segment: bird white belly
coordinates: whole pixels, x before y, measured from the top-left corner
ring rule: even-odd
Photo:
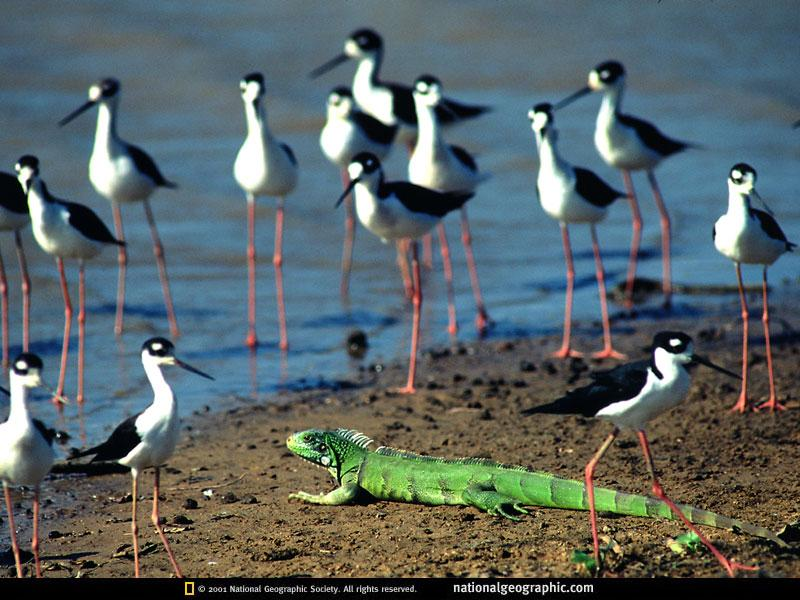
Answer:
[[[92,153],[89,164],[89,178],[96,191],[108,200],[123,203],[142,201],[148,198],[156,186],[150,178],[144,175],[137,169],[134,161],[126,154],[114,156],[102,151]]]
[[[277,144],[266,145],[258,136],[248,136],[240,149],[234,164],[234,175],[236,180],[245,191],[254,195],[276,196],[283,197],[289,194],[295,187],[297,180],[297,169],[291,162],[283,149]]]
[[[439,221],[436,217],[425,215],[412,214],[398,202],[393,200],[386,200],[377,202],[367,194],[357,192],[355,196],[356,211],[359,219],[366,228],[385,241],[407,238],[417,239],[429,231]]]
[[[635,131],[620,124],[615,120],[604,126],[599,126],[595,129],[594,140],[597,149],[604,161],[611,166],[621,169],[631,170],[650,169],[657,165],[662,157],[642,143]]]
[[[60,213],[53,217],[45,214],[43,219],[34,218],[32,227],[35,239],[40,246],[46,253],[63,258],[88,259],[98,256],[103,244],[88,239],[68,224],[66,217],[62,219]]]
[[[158,415],[151,417],[145,412],[136,421],[137,432],[146,431],[141,442],[119,462],[124,465],[139,470],[162,465],[170,458],[173,453],[179,437],[179,420],[176,414],[168,415]]]
[[[764,233],[758,221],[743,215],[735,215],[725,214],[716,221],[714,245],[721,254],[738,263],[772,265],[786,250],[786,243],[773,239]]]
[[[472,192],[480,180],[477,173],[465,167],[445,151],[432,152],[427,148],[416,148],[410,158],[408,167],[409,181],[418,185],[443,192]]]
[[[661,413],[668,410],[681,402],[688,392],[690,385],[690,376],[683,367],[677,367],[671,372],[665,372],[663,380],[656,378],[652,373],[648,373],[648,379],[644,387],[638,395],[632,399],[612,404],[598,412],[597,416],[611,421],[616,425],[622,427],[628,427],[639,430],[644,428],[647,422]]]
[[[597,223],[605,217],[606,209],[592,204],[583,199],[574,189],[574,181],[565,175],[554,172],[544,173],[540,170],[539,178],[537,179],[540,204],[547,215],[563,223]]]
[[[37,430],[32,426],[20,434],[0,429],[3,439],[0,443],[0,479],[13,485],[33,487],[38,485],[49,471],[54,461],[54,454],[52,449]]]

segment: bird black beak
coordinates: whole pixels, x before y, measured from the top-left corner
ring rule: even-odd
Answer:
[[[762,205],[765,210],[769,215],[774,217],[774,213],[759,194],[757,193],[755,189],[750,190],[750,195],[758,200]]]
[[[338,199],[335,205],[335,208],[338,208],[353,188],[361,179],[357,178],[352,180],[351,180],[347,187],[342,194]]]
[[[312,80],[331,70],[350,59],[349,56],[343,53],[341,53],[312,71],[309,76]]]
[[[176,358],[174,358],[176,365],[186,370],[194,373],[210,380],[214,380],[215,378],[199,370]]]
[[[720,372],[725,374],[733,378],[737,379],[741,379],[741,376],[728,370],[713,363],[707,359],[697,354],[693,354],[692,357],[691,364],[701,364]]]
[[[591,93],[593,91],[590,87],[586,86],[560,101],[553,105],[552,110],[558,110],[570,104],[576,100],[586,95]]]
[[[1,386],[0,387],[0,392],[8,396],[10,396],[10,392],[5,388]]]
[[[87,100],[86,102],[61,120],[57,125],[62,126],[73,120],[78,116],[90,108],[96,103],[92,100]]]

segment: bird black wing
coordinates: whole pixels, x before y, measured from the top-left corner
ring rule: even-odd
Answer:
[[[629,115],[617,114],[617,117],[622,124],[630,127],[636,130],[643,143],[655,151],[664,156],[668,156],[684,150],[690,147],[697,147],[687,142],[675,140],[666,136],[652,124],[648,122]]]
[[[405,124],[415,126],[417,125],[417,118],[412,89],[410,87],[394,83],[387,83],[382,84],[392,92],[393,113],[397,119]]]
[[[134,145],[128,144],[127,149],[133,160],[138,170],[147,176],[158,186],[170,188],[177,188],[177,184],[169,181],[164,178],[155,162],[146,152]]]
[[[445,124],[449,124],[458,121],[476,117],[492,109],[488,106],[476,105],[469,105],[461,103],[451,99],[443,99],[442,104],[438,105],[435,110],[440,123]]]
[[[394,125],[390,126],[361,111],[353,111],[351,116],[356,125],[361,129],[367,138],[376,143],[384,145],[388,145],[392,143],[397,132],[398,126]]]
[[[58,201],[68,209],[69,219],[69,224],[87,238],[91,240],[103,243],[114,244],[122,246],[125,243],[117,240],[96,213],[86,206],[76,203],[65,201]]]
[[[644,360],[625,364],[609,370],[595,372],[589,375],[594,380],[590,384],[569,392],[564,396],[550,403],[525,410],[521,413],[527,415],[540,413],[553,414],[577,414],[589,417],[593,417],[604,408],[614,403],[634,398],[641,390],[647,381],[649,361]]]
[[[0,172],[0,205],[11,212],[19,214],[24,214],[28,212],[28,207],[26,195],[21,185],[15,176],[4,172]]]
[[[393,193],[410,212],[426,214],[440,218],[452,211],[459,208],[475,194],[468,192],[440,192],[408,182],[394,182],[381,185],[378,196],[384,198]]]
[[[127,419],[118,425],[106,441],[99,445],[89,449],[73,454],[70,459],[93,455],[92,462],[116,460],[123,458],[132,450],[141,443],[142,439],[139,435],[136,428],[136,421],[141,414],[140,413]]]
[[[757,218],[763,231],[772,239],[786,243],[786,250],[791,251],[797,244],[789,242],[776,220],[767,212],[751,208],[750,213]]]
[[[593,172],[587,169],[575,167],[574,170],[576,177],[576,190],[578,194],[592,204],[599,207],[605,207],[609,205],[617,199],[625,196],[625,194],[611,187],[602,179]]]
[[[296,167],[298,164],[296,157],[290,146],[284,143],[280,143],[280,146],[286,154],[292,164]]]
[[[449,147],[452,152],[459,162],[461,163],[470,170],[476,173],[478,169],[477,164],[473,157],[464,149],[458,146],[454,145],[450,145]]]

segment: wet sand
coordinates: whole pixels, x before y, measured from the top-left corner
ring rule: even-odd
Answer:
[[[162,479],[162,512],[173,548],[186,575],[194,577],[351,576],[568,577],[588,574],[570,561],[572,551],[592,548],[587,513],[536,508],[518,524],[464,507],[432,507],[383,502],[357,506],[323,507],[286,499],[291,491],[326,492],[334,487],[328,474],[290,455],[284,444],[290,432],[313,427],[355,427],[382,444],[440,456],[485,456],[503,462],[523,464],[571,478],[581,478],[584,465],[611,428],[608,423],[576,417],[520,418],[519,410],[552,398],[585,381],[585,369],[601,366],[590,360],[555,361],[546,356],[560,340],[549,338],[467,344],[426,353],[420,364],[418,394],[395,396],[388,388],[404,383],[406,364],[390,366],[377,373],[366,368],[358,379],[339,383],[339,388],[282,393],[273,405],[242,405],[227,412],[187,415],[181,444]],[[690,396],[680,407],[654,421],[648,433],[666,491],[677,500],[778,530],[799,518],[797,465],[800,461],[800,403],[795,392],[800,339],[789,310],[775,309],[773,325],[778,393],[787,410],[778,414],[728,412],[738,397],[738,382],[706,369],[696,369]],[[92,477],[58,476],[46,482],[42,551],[46,576],[130,577],[134,571],[130,551],[130,476],[116,474]],[[722,577],[725,573],[708,551],[679,557],[666,542],[686,530],[674,522],[600,515],[600,532],[618,547],[603,574],[613,577]],[[697,351],[736,371],[740,368],[740,322],[734,317],[727,321],[619,323],[618,347],[638,359],[656,329],[677,328],[693,334]],[[781,550],[766,541],[722,530],[703,528],[725,555],[762,570],[742,576],[799,577],[798,550]],[[597,469],[597,484],[633,492],[649,492],[647,473],[634,434],[624,433]],[[164,577],[172,574],[149,519],[152,475],[144,475],[140,511],[143,577]],[[751,400],[762,401],[768,392],[760,324],[753,321]],[[13,575],[10,553],[4,553],[0,576]],[[578,349],[594,350],[600,337],[577,340]],[[21,510],[22,540],[30,538]]]

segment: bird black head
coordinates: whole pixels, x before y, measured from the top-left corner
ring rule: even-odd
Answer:
[[[415,91],[422,93],[426,93],[433,87],[441,87],[441,83],[439,79],[433,75],[427,74],[423,74],[416,79],[414,86]]]
[[[361,152],[354,157],[349,165],[359,165],[361,173],[366,174],[370,174],[380,169],[381,165],[379,159],[374,154],[367,152]]]
[[[374,154],[367,152],[361,152],[352,159],[347,168],[348,174],[350,178],[350,183],[336,202],[335,207],[338,207],[344,199],[357,184],[367,179],[372,175],[377,173],[377,180],[382,180],[381,164],[378,158]]]
[[[38,174],[39,165],[39,161],[37,157],[32,155],[24,155],[20,157],[15,165],[15,170],[18,174],[24,169],[29,169]]]
[[[731,182],[737,185],[750,184],[756,183],[755,182],[757,174],[754,168],[745,163],[736,163],[731,169],[729,173],[729,178]]]
[[[258,72],[252,72],[242,77],[241,82],[242,87],[243,87],[252,82],[256,83],[263,88],[264,84],[264,78],[262,73]]]
[[[31,353],[20,353],[13,362],[11,369],[16,375],[25,376],[32,374],[34,371],[38,373],[43,369],[43,363],[41,359],[38,355]]]
[[[350,88],[346,86],[337,86],[330,92],[329,97],[334,95],[338,96],[342,98],[352,98],[352,92]]]
[[[528,117],[531,122],[531,126],[534,131],[544,135],[547,129],[553,122],[553,106],[549,103],[539,103],[530,108],[528,112]]]
[[[672,354],[681,354],[687,351],[690,347],[692,343],[692,338],[688,335],[682,332],[676,331],[663,331],[655,334],[651,348],[653,350],[661,348]]]
[[[89,100],[97,101],[102,98],[107,99],[116,96],[120,90],[120,82],[114,78],[105,78],[100,81],[89,88]]]
[[[363,52],[368,52],[380,49],[383,45],[381,36],[373,30],[368,28],[362,28],[355,31],[349,36],[348,41],[353,43]]]
[[[611,85],[617,81],[625,75],[625,70],[622,64],[617,61],[611,60],[599,64],[591,72],[596,74],[597,81],[605,85]],[[590,76],[590,86],[591,84],[591,74]]]
[[[153,337],[144,342],[142,346],[142,351],[147,353],[152,356],[157,357],[166,357],[174,354],[175,348],[173,343],[167,339],[162,337]]]

